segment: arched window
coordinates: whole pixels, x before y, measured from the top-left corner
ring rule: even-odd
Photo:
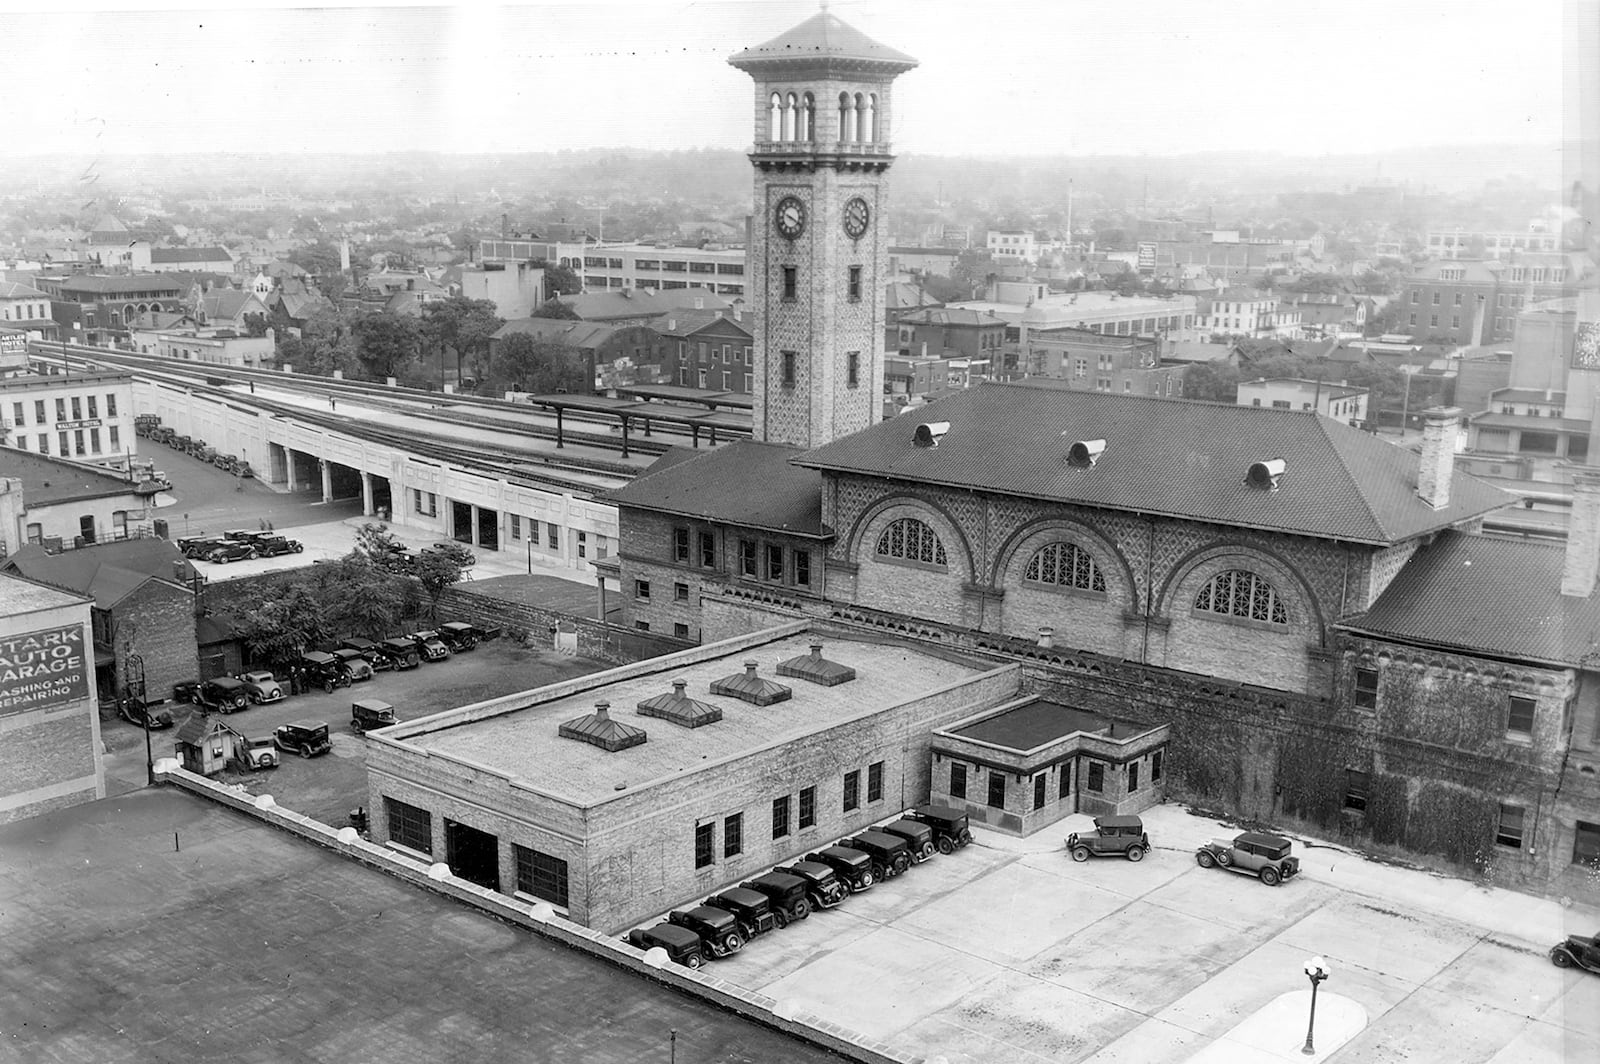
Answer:
[[[878,124],[877,99],[875,94],[870,94],[865,98],[861,140],[874,144],[879,139]]]
[[[778,141],[782,139],[782,104],[780,94],[773,92],[769,101],[769,141]]]
[[[853,100],[853,108],[854,114],[851,141],[862,142],[869,139],[867,124],[868,117],[865,99],[862,94],[856,93]]]
[[[839,99],[839,134],[838,138],[840,142],[850,142],[856,140],[856,113],[853,100],[848,93],[841,92]]]
[[[798,138],[802,141],[809,142],[814,140],[815,99],[812,93],[808,92],[804,94],[800,113],[801,117]]]
[[[901,518],[891,522],[878,539],[875,552],[878,557],[889,558],[941,566],[947,565],[946,551],[932,528],[922,521],[914,518]]]
[[[783,141],[792,141],[797,140],[798,110],[798,100],[796,95],[792,92],[787,95],[784,108],[783,121]]]
[[[1050,585],[1104,593],[1106,585],[1102,574],[1087,551],[1070,542],[1055,542],[1044,546],[1030,559],[1024,574],[1024,580]]]
[[[1247,571],[1236,570],[1219,573],[1203,587],[1195,599],[1194,609],[1222,615],[1281,624],[1288,624],[1286,609],[1273,588],[1267,581]]]

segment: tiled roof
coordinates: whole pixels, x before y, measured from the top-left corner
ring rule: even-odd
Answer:
[[[898,322],[904,324],[948,325],[953,326],[1004,326],[1005,321],[991,313],[964,308],[929,307],[910,311],[899,316]]]
[[[185,284],[176,274],[146,274],[125,276],[91,275],[76,276],[59,285],[63,294],[70,297],[72,293],[85,293],[102,295],[181,292]]]
[[[875,69],[902,71],[911,69],[918,64],[913,58],[871,39],[824,10],[786,32],[762,44],[747,48],[729,59],[729,64],[743,70],[758,69],[770,63],[814,62],[828,60],[869,66]]]
[[[673,310],[669,316],[654,323],[657,330],[663,336],[688,337],[722,320],[749,337],[753,336],[752,329],[754,324],[753,317],[747,318],[739,311],[722,311],[711,309]]]
[[[48,298],[46,294],[27,285],[8,281],[0,280],[0,298]]]
[[[1600,646],[1600,594],[1578,599],[1560,594],[1564,555],[1563,545],[1449,532],[1416,553],[1365,615],[1340,626],[1351,631],[1540,662],[1573,665]]]
[[[680,309],[727,309],[732,305],[728,300],[704,288],[665,290],[640,289],[589,293],[559,297],[560,302],[571,308],[582,320],[597,321],[620,318],[632,318],[663,314]]]
[[[109,609],[149,580],[157,578],[172,584],[179,564],[189,568],[179,551],[165,539],[139,538],[102,544],[51,554],[38,545],[26,545],[9,557],[5,565],[27,577],[90,596],[100,608]]]
[[[1450,505],[1437,512],[1416,496],[1417,456],[1317,413],[1070,390],[1043,382],[979,385],[801,455],[797,464],[909,482],[938,484],[1038,499],[1373,544],[1393,543],[1470,519],[1514,502],[1514,497],[1460,472],[1453,476]],[[1251,464],[1281,457],[1287,465],[1277,490],[1265,490],[1243,483]],[[1105,450],[1091,468],[1069,466],[1065,455],[1072,441],[1106,440]],[[936,447],[915,447],[912,436],[920,424],[938,422],[951,425]]]
[[[236,319],[243,312],[264,313],[266,309],[252,293],[237,289],[227,288],[225,289],[212,289],[204,293],[200,302],[200,309],[207,318],[230,320]],[[251,303],[255,304],[254,308],[249,307]]]
[[[509,321],[493,334],[493,339],[502,339],[513,334],[524,334],[582,349],[597,348],[615,335],[618,331],[616,327],[598,323],[546,318],[526,318]]]
[[[822,479],[818,473],[791,464],[790,459],[804,452],[788,445],[745,440],[687,456],[670,451],[632,482],[608,494],[607,499],[623,507],[631,506],[737,525],[812,536],[824,535],[821,519]]]

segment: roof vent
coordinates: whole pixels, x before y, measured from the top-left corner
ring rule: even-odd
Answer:
[[[1274,491],[1278,489],[1280,479],[1286,468],[1285,460],[1279,458],[1253,463],[1249,466],[1244,483],[1254,488]]]
[[[558,730],[559,736],[588,743],[611,752],[646,743],[647,733],[642,729],[612,720],[609,715],[609,702],[601,701],[596,703],[594,712],[561,724]]]
[[[710,689],[712,694],[731,696],[759,706],[764,706],[787,700],[792,697],[792,689],[785,685],[756,676],[758,663],[748,659],[744,664],[745,672],[711,682]]]
[[[929,422],[917,425],[914,433],[913,442],[915,446],[922,448],[937,447],[940,441],[950,428],[950,422]]]
[[[848,682],[856,678],[856,672],[853,668],[822,658],[822,642],[812,642],[810,646],[810,653],[781,662],[776,668],[780,675],[796,677],[825,686],[833,686]]]
[[[1068,463],[1074,467],[1083,468],[1089,468],[1093,466],[1105,449],[1107,443],[1104,439],[1076,441],[1070,446],[1067,457]]]
[[[678,725],[692,729],[721,720],[723,715],[720,708],[692,699],[686,695],[686,683],[682,680],[673,680],[671,693],[657,696],[637,703],[637,711],[642,716],[662,718]]]

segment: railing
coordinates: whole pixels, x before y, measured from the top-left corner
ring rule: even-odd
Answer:
[[[887,156],[893,153],[888,143],[800,141],[757,141],[752,148],[757,155],[803,154],[824,154],[870,156]]]

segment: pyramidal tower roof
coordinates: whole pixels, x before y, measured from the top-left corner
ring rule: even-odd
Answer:
[[[919,65],[914,58],[871,39],[827,11],[823,10],[784,33],[762,44],[747,48],[729,59],[729,64],[748,72],[773,65],[817,65],[882,73],[901,73]]]
[[[611,719],[609,715],[609,702],[597,702],[593,713],[567,721],[559,726],[558,733],[561,737],[582,741],[614,753],[647,742],[647,734],[644,730]]]
[[[722,709],[689,697],[686,693],[686,681],[676,679],[672,684],[672,691],[637,703],[637,712],[643,716],[661,718],[691,729],[722,720]]]
[[[790,699],[793,691],[788,686],[757,675],[758,662],[748,659],[744,662],[745,672],[714,681],[709,685],[712,694],[734,697],[759,706],[765,706]]]

